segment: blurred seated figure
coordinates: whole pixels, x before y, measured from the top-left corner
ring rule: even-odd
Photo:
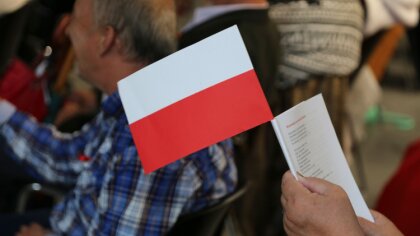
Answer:
[[[67,83],[68,72],[65,67],[73,64],[73,60],[68,60],[74,53],[69,48],[69,41],[65,34],[65,30],[69,17],[63,17],[63,11],[69,10],[68,6],[74,0],[65,0],[56,5],[56,1],[44,0],[37,0],[35,1],[9,1],[1,1],[0,6],[4,13],[0,17],[0,28],[4,34],[0,39],[0,64],[5,65],[4,69],[0,75],[0,96],[13,104],[20,110],[28,113],[41,122],[52,123],[55,119],[59,122],[58,129],[70,132],[79,130],[84,124],[91,120],[98,111],[100,100],[100,92],[90,87],[86,89],[74,86],[77,93],[72,92],[71,99],[67,99],[68,95],[67,89],[63,89],[60,83]],[[0,212],[11,212],[15,210],[17,205],[17,196],[24,185],[37,181],[25,169],[22,164],[7,158],[10,154],[7,150],[0,150],[0,187],[8,191],[0,191]],[[62,110],[60,115],[56,118],[58,109]],[[65,106],[61,109],[64,100],[68,101]],[[38,204],[30,206],[37,207]],[[42,199],[41,203],[46,202]]]
[[[0,137],[4,138],[1,146],[13,160],[22,165],[41,181],[73,187],[53,209],[20,215],[0,215],[0,227],[2,234],[11,235],[17,232],[23,235],[37,234],[46,235],[166,235],[181,215],[194,212],[217,203],[223,198],[234,191],[237,180],[231,140],[226,140],[203,149],[150,174],[145,174],[133,141],[117,87],[118,81],[173,52],[176,47],[175,11],[172,1],[164,0],[145,1],[141,0],[116,1],[90,0],[77,0],[70,20],[66,28],[66,32],[70,39],[79,67],[80,76],[88,81],[107,95],[97,116],[80,130],[71,134],[59,132],[54,126],[41,124],[17,109],[5,100],[0,100]]]
[[[365,137],[366,114],[370,114],[370,123],[387,120],[384,116],[390,112],[374,112],[380,104],[381,98],[381,89],[380,84],[388,67],[389,63],[393,57],[401,39],[404,35],[406,30],[417,24],[419,17],[419,0],[364,0],[366,11],[366,16],[363,33],[364,33],[364,39],[362,47],[362,56],[357,70],[353,73],[346,105],[349,121],[348,125],[352,132],[351,138],[346,139],[351,141],[343,147],[346,153],[351,153],[345,150],[358,148],[358,145],[362,143]],[[401,120],[395,124],[406,126],[410,123],[404,116],[400,116],[397,120]],[[354,160],[361,164],[361,157],[360,157]],[[365,181],[361,180],[362,188]]]
[[[419,19],[419,8],[420,0],[364,0],[366,8],[366,22],[364,32],[365,36],[368,37],[373,35],[379,31],[385,29],[391,28],[394,24],[399,23],[403,25],[408,27],[412,27],[416,26]]]
[[[277,26],[280,37],[279,43],[282,50],[280,55],[278,67],[279,79],[278,88],[279,86],[280,107],[284,110],[322,92],[338,138],[342,142],[345,99],[348,87],[349,78],[358,68],[361,53],[365,12],[361,2],[357,0],[342,1],[338,0],[274,0],[270,10],[270,17]]]
[[[265,0],[208,0],[201,6],[195,8],[191,14],[192,18],[181,30],[179,38],[179,47],[184,48],[207,37],[233,25],[237,25],[242,37],[259,80],[273,112],[277,111],[277,97],[275,87],[277,72],[278,56],[280,55],[278,43],[279,38],[275,26],[268,17],[269,3]],[[285,171],[286,164],[281,157],[281,151],[271,126],[267,124],[235,137],[237,158],[235,160],[238,167],[239,176],[241,181],[252,182],[249,189],[236,208],[243,231],[250,235],[263,235],[271,221],[273,212],[278,205],[279,190],[271,187],[280,184],[281,173]],[[181,11],[188,9],[188,3],[180,3]],[[258,209],[254,208],[258,203]]]
[[[416,26],[419,21],[420,0],[364,0],[366,11],[366,18],[364,28],[364,34],[365,40],[363,46],[361,65],[362,64],[368,63],[372,68],[377,80],[381,80],[386,67],[395,50],[396,46],[403,34],[406,28],[410,28]]]
[[[3,36],[0,40],[0,65],[4,65],[3,69],[0,73],[0,96],[8,100],[21,110],[29,113],[40,121],[44,121],[49,111],[47,107],[49,102],[49,87],[54,81],[59,74],[63,60],[69,48],[69,40],[64,35],[64,29],[68,18],[64,17],[56,21],[57,16],[62,14],[54,12],[37,1],[31,1],[17,12],[0,17],[0,28],[5,31]],[[54,30],[41,30],[49,33],[39,33],[37,24],[41,24],[47,28],[51,25],[57,24]],[[42,42],[42,46],[33,46],[28,48],[28,41],[37,41]],[[32,53],[22,53],[21,50],[26,51],[33,51],[37,56],[31,56]],[[50,17],[48,25],[44,25],[46,16]],[[39,14],[38,11],[51,12],[47,14]],[[13,6],[22,1],[16,1]],[[8,5],[6,0],[3,4]]]
[[[8,99],[21,109],[33,115],[40,120],[46,115],[47,111],[46,105],[44,99],[44,92],[41,81],[37,79],[35,74],[32,68],[18,58],[19,49],[22,44],[32,9],[32,2],[25,0],[5,0],[0,2],[0,96]],[[0,193],[0,212],[8,212],[14,210],[15,200],[20,187],[27,181],[33,181],[32,177],[24,171],[21,165],[12,161],[11,159],[7,159],[7,152],[1,149],[0,154],[0,188],[4,189]],[[4,138],[0,138],[0,143],[5,143]]]
[[[418,199],[420,198],[420,140],[417,140],[408,147],[398,168],[391,178],[387,182],[378,199],[376,209],[382,213],[395,223],[398,228],[407,236],[420,235],[420,230],[418,226],[418,219],[420,219],[420,203]]]
[[[318,94],[322,93],[332,122],[340,143],[343,143],[346,95],[348,91],[349,78],[359,65],[363,37],[364,9],[360,0],[343,1],[339,0],[272,0],[269,15],[275,24],[280,36],[278,43],[281,49],[277,69],[279,78],[276,84],[280,110],[284,111],[297,104]],[[275,223],[272,225],[279,225],[283,217],[283,211],[276,211]]]

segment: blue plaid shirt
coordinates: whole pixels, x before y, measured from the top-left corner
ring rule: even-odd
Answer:
[[[26,115],[16,111],[0,128],[1,135],[5,137],[8,147],[13,153],[13,158],[31,167],[39,178],[47,182],[75,185],[74,189],[53,209],[50,219],[53,231],[58,234],[79,235],[162,235],[168,232],[180,215],[198,210],[215,203],[222,197],[233,191],[237,181],[236,170],[232,157],[232,143],[228,140],[209,147],[171,164],[148,175],[144,174],[127,122],[118,93],[116,92],[104,101],[101,113],[89,124],[84,126],[81,131],[71,134],[60,133],[50,126],[40,125]],[[83,157],[89,161],[81,161],[79,157]]]

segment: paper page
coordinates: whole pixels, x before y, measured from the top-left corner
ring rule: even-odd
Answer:
[[[365,218],[373,222],[373,218],[363,198],[350,170],[336,135],[324,102],[322,95],[320,94],[312,98],[299,104],[276,117],[272,122],[275,131],[291,171],[296,176],[297,171],[305,176],[321,178],[340,186],[346,191],[357,215]]]

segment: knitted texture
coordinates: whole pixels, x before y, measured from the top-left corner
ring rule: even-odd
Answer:
[[[275,23],[280,34],[280,45],[282,53],[278,69],[280,75],[283,80],[289,81],[305,80],[311,77],[318,76],[347,76],[358,66],[361,49],[361,44],[363,37],[364,12],[363,8],[358,0],[326,0],[312,1],[298,0],[278,3],[272,6],[270,10],[270,16]]]

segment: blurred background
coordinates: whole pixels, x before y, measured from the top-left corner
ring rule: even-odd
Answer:
[[[418,9],[419,1],[414,0],[403,8],[396,8],[397,0],[336,1],[331,0],[224,1],[208,0],[176,0],[180,48],[187,46],[231,24],[238,24],[272,109],[277,114],[318,93],[323,93],[335,129],[354,176],[369,207],[381,210],[392,220],[406,221],[409,217],[416,225],[416,213],[407,213],[409,208],[415,212],[420,212],[420,207],[412,204],[420,195],[420,163],[415,162],[420,156],[417,148],[420,135],[420,65]],[[65,28],[74,0],[20,0],[0,3],[0,96],[11,101],[20,109],[30,113],[40,121],[56,125],[61,131],[72,132],[77,130],[97,113],[102,94],[78,76],[77,65],[70,43],[65,35]],[[235,138],[240,180],[252,184],[245,197],[234,206],[232,211],[238,235],[283,235],[280,183],[282,174],[288,169],[270,127],[263,127]],[[0,212],[10,212],[48,206],[59,199],[54,190],[44,193],[32,193],[29,201],[25,189],[34,182],[30,175],[13,162],[0,165]],[[419,235],[420,231],[395,222],[406,234]],[[399,170],[408,160],[412,161],[406,169]],[[22,192],[26,193],[24,206],[21,202]],[[389,209],[390,202],[401,210]],[[399,9],[403,12],[393,12]],[[1,157],[8,155],[4,152]]]

